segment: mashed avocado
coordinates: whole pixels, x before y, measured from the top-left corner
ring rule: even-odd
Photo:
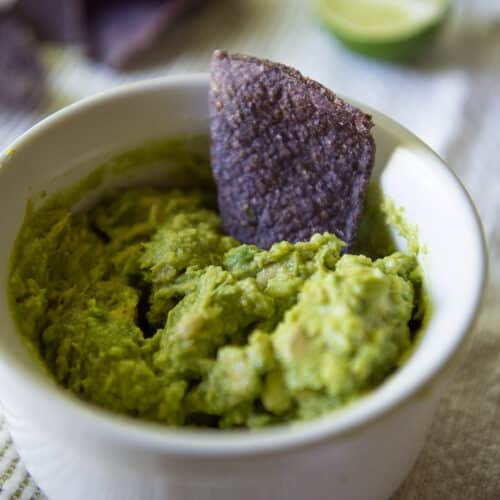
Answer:
[[[9,286],[15,315],[23,335],[35,346],[55,379],[80,397],[114,411],[174,426],[197,425],[224,427],[252,427],[319,416],[349,402],[377,386],[396,369],[412,344],[411,326],[422,318],[421,275],[415,254],[396,252],[374,261],[363,255],[342,255],[342,242],[332,234],[315,234],[310,241],[293,244],[281,241],[267,251],[240,243],[222,233],[219,218],[204,190],[158,190],[150,188],[130,188],[107,196],[86,213],[73,213],[68,206],[49,204],[28,212],[13,257]]]

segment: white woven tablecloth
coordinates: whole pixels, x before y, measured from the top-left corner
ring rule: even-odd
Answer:
[[[466,357],[438,410],[427,444],[414,469],[395,497],[399,499],[500,500],[500,307],[500,226],[497,222],[500,211],[500,0],[458,0],[454,15],[440,42],[426,59],[417,65],[401,66],[372,61],[347,52],[319,27],[311,13],[308,0],[220,0],[168,35],[142,68],[122,74],[86,61],[77,52],[45,49],[44,57],[49,75],[49,95],[40,114],[26,115],[0,110],[0,149],[5,146],[44,114],[83,97],[125,82],[160,75],[207,70],[211,51],[216,48],[242,51],[288,63],[337,91],[367,103],[400,121],[436,149],[460,176],[475,200],[483,220],[489,244],[491,263],[490,282],[483,313],[472,344]],[[13,446],[0,414],[0,498],[32,499],[43,496],[30,479]]]

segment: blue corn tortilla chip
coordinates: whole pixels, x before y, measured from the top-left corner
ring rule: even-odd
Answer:
[[[36,42],[32,32],[28,26],[10,14],[1,14],[0,19],[0,105],[10,108],[32,110],[38,106],[44,94],[45,82],[43,69],[38,57]]]
[[[94,0],[89,3],[88,9],[89,37],[89,53],[93,58],[115,67],[124,67],[138,55],[144,52],[152,46],[159,36],[195,7],[205,2],[201,0],[125,0],[121,1],[105,0]]]
[[[87,39],[87,24],[86,20],[87,2],[83,0],[17,0],[14,9],[17,15],[32,26],[38,38],[43,40],[67,43],[85,43]]]
[[[90,55],[103,62],[116,67],[125,66],[131,59],[150,48],[163,31],[172,26],[179,19],[205,2],[204,0],[19,0],[0,11],[0,105],[16,108],[31,108],[38,105],[43,95],[45,78],[38,56],[37,41],[48,41],[77,44],[84,46]]]
[[[114,67],[123,67],[138,55],[150,48],[161,34],[196,7],[207,2],[203,0],[18,0],[15,9],[16,14],[32,26],[40,40],[77,44],[82,45],[91,57]]]
[[[374,163],[375,145],[371,132],[372,124],[371,117],[355,107],[344,102],[328,89],[287,66],[247,56],[216,51],[212,60],[209,102],[211,123],[211,163],[218,190],[218,203],[224,229],[227,233],[243,242],[267,248],[277,241],[286,240],[292,242],[307,240],[315,233],[332,232],[350,247],[354,241],[362,212],[365,193]]]

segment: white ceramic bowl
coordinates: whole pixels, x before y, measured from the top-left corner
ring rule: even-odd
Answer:
[[[272,499],[385,499],[397,488],[409,471],[421,449],[435,409],[449,377],[451,361],[456,359],[477,315],[483,291],[486,265],[485,248],[480,222],[466,191],[438,156],[406,130],[378,112],[361,106],[373,115],[378,149],[376,173],[387,195],[406,210],[407,220],[419,226],[420,236],[429,251],[422,259],[433,302],[433,315],[420,344],[406,364],[375,391],[352,406],[312,422],[251,433],[242,431],[226,432],[171,429],[111,414],[76,399],[47,378],[20,340],[8,308],[6,289],[10,252],[23,219],[28,198],[43,191],[51,192],[75,182],[106,158],[155,138],[208,131],[207,75],[191,75],[133,84],[83,101],[54,114],[31,129],[0,156],[0,395],[15,444],[29,471],[51,500],[108,499],[232,499],[247,500]]]

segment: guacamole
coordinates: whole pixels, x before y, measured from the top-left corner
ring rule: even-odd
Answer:
[[[412,344],[414,329],[423,316],[420,269],[415,254],[394,252],[372,261],[368,256],[343,254],[343,243],[332,234],[314,234],[309,241],[292,244],[285,241],[273,245],[268,251],[242,244],[223,233],[212,195],[205,190],[138,187],[110,193],[89,210],[77,213],[59,202],[28,210],[13,256],[9,287],[15,315],[21,332],[32,344],[57,382],[82,398],[114,411],[173,426],[256,427],[319,416],[346,404],[373,389],[396,370]]]

